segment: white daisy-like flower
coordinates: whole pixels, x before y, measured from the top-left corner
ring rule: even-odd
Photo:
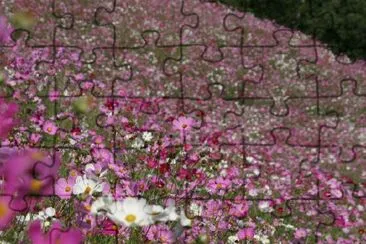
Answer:
[[[228,244],[232,244],[239,243],[239,239],[237,235],[231,235],[233,236],[229,236],[227,240],[227,242]]]
[[[111,220],[118,224],[122,224],[126,226],[146,226],[154,223],[153,222],[149,215],[147,211],[150,208],[147,204],[145,199],[139,199],[130,197],[126,197],[122,202],[116,202],[111,205],[110,212],[106,214]]]
[[[184,210],[183,209],[180,213],[180,224],[185,227],[186,226],[191,226],[192,224],[192,220],[188,218],[187,217],[185,214]]]
[[[273,210],[271,206],[270,207],[270,202],[268,201],[260,201],[258,205],[260,211],[265,212],[271,212]]]
[[[143,140],[147,142],[151,141],[153,137],[151,132],[143,132],[142,137]]]
[[[190,208],[190,209],[194,216],[201,216],[203,211],[203,207],[195,203],[191,203]]]
[[[141,139],[137,137],[137,139],[136,137],[131,146],[131,147],[135,149],[140,149],[144,147],[144,143],[142,139],[141,141]]]
[[[55,209],[51,207],[49,207],[44,210],[45,211],[40,211],[37,216],[34,217],[37,219],[43,220],[54,217],[56,213]]]
[[[164,209],[162,206],[158,205],[152,205],[147,207],[147,212],[151,217],[152,221],[155,222],[160,221],[158,222],[176,221],[179,217],[179,216],[176,211],[176,208],[174,204],[170,204]]]
[[[44,210],[45,211],[40,211],[35,217],[36,220],[41,220],[43,227],[49,227],[52,222],[52,221],[56,219],[54,216],[55,216],[56,212],[54,208],[50,207],[49,207]]]
[[[96,192],[102,192],[103,190],[103,183],[100,183],[95,180],[89,179],[84,175],[83,177],[79,176],[76,179],[75,185],[73,187],[73,194],[76,195],[83,194],[87,195],[91,195]]]
[[[113,199],[111,195],[107,195],[109,196],[101,197],[100,197],[93,202],[90,209],[91,214],[95,215],[99,215],[103,213],[103,212],[107,212],[111,210],[110,209],[113,203],[114,203]]]

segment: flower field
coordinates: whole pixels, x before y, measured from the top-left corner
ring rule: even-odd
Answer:
[[[187,0],[118,0],[96,1],[17,0],[1,2],[0,17],[0,243],[196,243],[366,243],[366,64],[364,60],[351,61],[345,56],[337,56],[315,38],[277,24],[211,1]]]

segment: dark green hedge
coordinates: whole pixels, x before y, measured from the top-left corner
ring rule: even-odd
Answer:
[[[235,7],[242,10],[254,13],[257,17],[264,18],[273,19],[280,24],[288,27],[297,29],[307,34],[313,34],[318,39],[328,44],[333,51],[338,54],[344,53],[353,59],[366,58],[366,0],[220,0],[221,2]]]

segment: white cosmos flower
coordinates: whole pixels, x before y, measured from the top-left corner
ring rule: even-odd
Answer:
[[[100,197],[92,203],[90,211],[92,215],[100,215],[101,213],[110,211],[111,207],[113,203],[113,199],[111,195],[107,195],[109,196],[101,197]]]
[[[35,217],[36,219],[45,220],[49,218],[53,218],[55,216],[56,212],[54,208],[50,207],[49,207],[44,210],[45,211],[40,211],[36,217]]]
[[[183,209],[180,213],[180,224],[183,226],[191,226],[192,222],[192,220],[186,217],[184,210]]]
[[[273,210],[271,206],[270,207],[270,202],[268,201],[260,201],[258,205],[260,211],[265,212],[271,212]]]
[[[126,197],[122,202],[115,202],[111,205],[110,210],[107,215],[110,219],[116,223],[125,225],[126,226],[144,226],[148,225],[153,224],[153,222],[150,216],[147,211],[149,207],[146,203],[146,199],[139,199],[130,197]]]
[[[179,218],[179,216],[176,212],[176,208],[174,204],[170,204],[165,209],[161,206],[159,205],[152,205],[147,207],[146,210],[146,211],[151,218],[153,222],[160,221],[158,222],[175,221]]]
[[[89,179],[84,175],[83,177],[79,176],[76,178],[76,182],[74,186],[73,187],[73,194],[78,195],[80,194],[91,195],[95,192],[102,192],[103,190],[103,184],[98,182],[95,180]]]
[[[233,236],[229,236],[227,240],[227,242],[228,244],[232,244],[239,243],[239,237],[238,239],[237,235],[231,235]]]
[[[41,220],[43,227],[48,227],[51,223],[51,222],[57,218],[53,217],[55,216],[56,212],[54,208],[50,207],[49,207],[44,210],[45,211],[40,211],[35,217],[35,219]]]
[[[151,141],[153,137],[151,132],[143,132],[142,137],[143,140],[147,142]]]

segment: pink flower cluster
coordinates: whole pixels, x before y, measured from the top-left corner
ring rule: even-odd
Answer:
[[[365,167],[364,163],[365,133],[363,126],[365,63],[361,61],[347,65],[318,43],[315,48],[312,38],[249,14],[232,11],[219,4],[196,0],[188,1],[118,1],[115,9],[110,1],[55,1],[52,16],[46,0],[34,1],[6,1],[3,14],[17,23],[30,26],[32,34],[28,39],[10,40],[12,29],[5,17],[0,17],[0,76],[2,84],[0,91],[0,174],[1,178],[0,215],[1,241],[47,243],[113,242],[150,243],[285,243],[302,242],[335,243],[361,243],[366,241],[365,216]],[[48,34],[56,23],[56,47]],[[13,233],[19,230],[21,234],[16,241]],[[65,28],[73,21],[73,28]],[[184,46],[172,45],[182,42]]]

